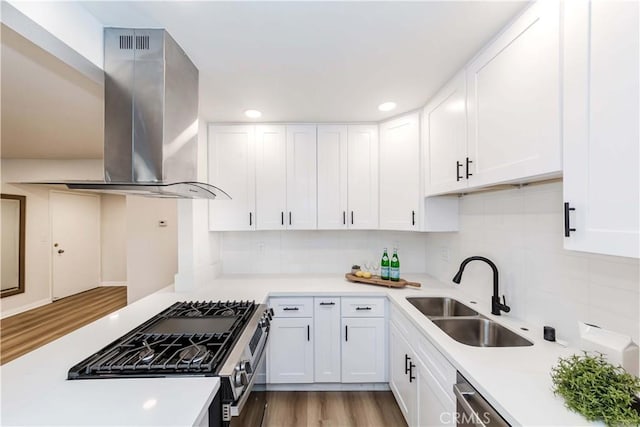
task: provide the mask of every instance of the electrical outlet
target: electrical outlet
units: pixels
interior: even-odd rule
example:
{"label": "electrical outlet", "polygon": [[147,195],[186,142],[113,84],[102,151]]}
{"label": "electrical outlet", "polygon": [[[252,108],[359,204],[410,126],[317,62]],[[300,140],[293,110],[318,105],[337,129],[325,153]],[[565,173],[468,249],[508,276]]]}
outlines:
{"label": "electrical outlet", "polygon": [[450,252],[448,247],[441,247],[440,250],[440,257],[442,261],[449,262],[450,260]]}

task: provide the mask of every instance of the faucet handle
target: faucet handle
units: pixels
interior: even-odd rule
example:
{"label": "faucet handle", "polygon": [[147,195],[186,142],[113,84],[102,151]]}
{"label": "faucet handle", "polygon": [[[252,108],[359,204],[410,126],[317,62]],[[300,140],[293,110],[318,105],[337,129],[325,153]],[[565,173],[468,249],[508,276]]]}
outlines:
{"label": "faucet handle", "polygon": [[503,303],[502,304],[501,310],[508,313],[509,311],[510,313],[510,308],[511,307],[507,306],[505,297],[503,294],[502,299]]}

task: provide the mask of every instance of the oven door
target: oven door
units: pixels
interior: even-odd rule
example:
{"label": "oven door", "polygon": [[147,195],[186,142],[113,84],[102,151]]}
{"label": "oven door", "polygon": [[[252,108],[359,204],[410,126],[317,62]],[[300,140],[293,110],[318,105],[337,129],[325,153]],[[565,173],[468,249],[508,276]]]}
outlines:
{"label": "oven door", "polygon": [[231,420],[229,425],[233,427],[259,427],[263,425],[265,418],[267,407],[266,391],[254,391],[253,388],[259,372],[263,372],[265,368],[266,358],[266,347],[263,351],[253,375],[247,388],[235,404],[231,406]]}

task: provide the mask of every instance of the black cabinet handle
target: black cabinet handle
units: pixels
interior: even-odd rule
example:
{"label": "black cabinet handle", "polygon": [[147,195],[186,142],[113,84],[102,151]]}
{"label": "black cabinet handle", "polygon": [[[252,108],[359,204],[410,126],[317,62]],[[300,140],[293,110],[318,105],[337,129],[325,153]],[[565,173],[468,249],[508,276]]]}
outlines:
{"label": "black cabinet handle", "polygon": [[285,212],[281,211],[281,225],[284,225],[284,213]]}
{"label": "black cabinet handle", "polygon": [[335,302],[320,302],[319,305],[324,306],[331,306],[335,305]]}
{"label": "black cabinet handle", "polygon": [[289,213],[289,225],[292,225],[292,214],[290,210]]}
{"label": "black cabinet handle", "polygon": [[409,363],[410,359],[408,355],[406,353],[405,355],[405,374],[408,374],[409,372]]}
{"label": "black cabinet handle", "polygon": [[252,212],[249,212],[249,225],[252,226]]}
{"label": "black cabinet handle", "polygon": [[354,213],[355,212],[351,211],[351,225],[355,224],[354,223]]}
{"label": "black cabinet handle", "polygon": [[470,179],[468,178],[473,175],[469,171],[469,165],[474,162],[472,161],[467,157],[466,158],[466,179]]}
{"label": "black cabinet handle", "polygon": [[459,181],[464,177],[460,176],[460,173],[459,168],[463,166],[461,162],[456,161],[456,181]]}
{"label": "black cabinet handle", "polygon": [[357,312],[358,311],[363,310],[372,310],[372,308],[370,307],[356,307]]}
{"label": "black cabinet handle", "polygon": [[415,226],[415,211],[412,211],[412,225]]}
{"label": "black cabinet handle", "polygon": [[575,208],[570,207],[570,203],[566,202],[564,204],[564,236],[566,237],[570,237],[570,233],[576,231],[576,229],[570,227],[570,211],[575,211]]}
{"label": "black cabinet handle", "polygon": [[343,225],[346,225],[346,211],[343,211]]}
{"label": "black cabinet handle", "polygon": [[409,364],[409,382],[411,382],[417,378],[413,375],[413,369],[417,366],[411,362]]}
{"label": "black cabinet handle", "polygon": [[297,311],[300,309],[297,307],[285,307],[284,306],[283,311]]}
{"label": "black cabinet handle", "polygon": [[345,325],[345,341],[348,341],[348,325]]}
{"label": "black cabinet handle", "polygon": [[307,325],[307,340],[310,341],[310,325]]}

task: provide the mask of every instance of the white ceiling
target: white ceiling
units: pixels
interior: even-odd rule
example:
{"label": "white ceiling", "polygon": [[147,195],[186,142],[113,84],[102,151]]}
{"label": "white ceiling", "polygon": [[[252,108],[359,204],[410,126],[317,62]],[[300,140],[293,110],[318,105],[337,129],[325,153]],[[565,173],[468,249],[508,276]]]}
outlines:
{"label": "white ceiling", "polygon": [[[342,121],[377,121],[421,106],[494,35],[525,6],[524,2],[475,1],[407,2],[216,2],[188,1],[136,2],[86,1],[81,4],[106,26],[166,28],[200,69],[200,115],[205,121],[222,122],[250,121],[242,113],[247,109],[261,109],[264,122],[291,121],[325,122]],[[80,73],[2,25],[1,78],[1,158],[101,158],[103,149],[103,88]],[[396,110],[384,113],[377,111],[377,104],[394,100],[398,106]]]}
{"label": "white ceiling", "polygon": [[[263,112],[262,121],[374,121],[420,107],[484,44],[526,5],[522,2],[472,1],[392,2],[137,2],[87,1],[82,4],[105,26],[166,28],[187,53],[200,71],[200,114],[207,121],[224,122],[247,121],[243,114],[246,109],[257,109]],[[391,100],[399,105],[395,111],[384,113],[377,111],[378,104]]]}

